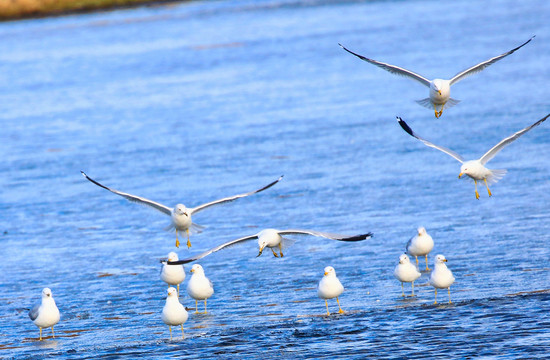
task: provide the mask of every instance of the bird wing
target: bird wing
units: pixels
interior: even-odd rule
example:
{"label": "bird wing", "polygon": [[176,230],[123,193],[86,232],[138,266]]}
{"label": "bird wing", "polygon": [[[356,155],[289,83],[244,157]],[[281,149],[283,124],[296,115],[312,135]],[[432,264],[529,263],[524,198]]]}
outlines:
{"label": "bird wing", "polygon": [[217,200],[197,206],[197,207],[190,209],[191,213],[192,214],[196,213],[205,209],[212,206],[224,203],[233,201],[237,199],[258,193],[271,187],[277,183],[282,179],[284,175],[281,175],[278,179],[267,185],[259,189],[250,192],[232,196]]}
{"label": "bird wing", "polygon": [[344,50],[350,53],[367,62],[377,66],[393,74],[410,78],[417,81],[426,86],[430,87],[430,80],[429,80],[422,76],[409,70],[393,65],[385,63],[375,60],[368,58],[353,52],[344,47],[343,45],[339,44]]}
{"label": "bird wing", "polygon": [[168,261],[167,264],[170,265],[184,264],[198,260],[220,250],[245,241],[257,238],[258,234],[247,236],[227,242],[211,249],[204,252],[195,256],[180,260],[173,262]]}
{"label": "bird wing", "polygon": [[413,237],[415,236],[411,237],[408,241],[406,245],[406,252],[410,251],[409,250],[410,245],[411,247],[412,241],[415,237]]}
{"label": "bird wing", "polygon": [[285,235],[311,235],[341,241],[359,241],[364,240],[374,235],[371,233],[355,235],[352,236],[348,235],[337,234],[322,232],[311,230],[291,229],[286,230],[281,230],[277,232],[282,236]]}
{"label": "bird wing", "polygon": [[543,118],[539,120],[533,124],[525,128],[506,138],[501,141],[482,156],[479,160],[483,165],[487,163],[490,160],[499,152],[506,146],[511,143],[530,130],[545,121],[550,115],[550,113]]}
{"label": "bird wing", "polygon": [[39,309],[41,304],[36,304],[29,312],[28,314],[30,319],[33,321],[38,317],[39,313]]}
{"label": "bird wing", "polygon": [[451,150],[441,146],[436,145],[424,139],[418,135],[410,128],[406,122],[399,117],[397,117],[399,123],[402,128],[410,135],[421,141],[426,145],[433,148],[437,149],[451,156],[457,160],[461,163],[465,162],[464,161],[463,157]]}
{"label": "bird wing", "polygon": [[480,72],[489,66],[501,59],[513,53],[531,41],[535,36],[533,36],[527,41],[521,45],[507,52],[480,63],[465,70],[456,74],[450,81],[450,86],[465,78],[476,73]]}
{"label": "bird wing", "polygon": [[88,180],[96,185],[116,194],[121,196],[132,202],[134,202],[149,206],[168,215],[171,215],[171,209],[166,206],[148,199],[126,193],[118,191],[119,190],[112,189],[103,185],[89,177],[89,176],[81,170],[82,175]]}

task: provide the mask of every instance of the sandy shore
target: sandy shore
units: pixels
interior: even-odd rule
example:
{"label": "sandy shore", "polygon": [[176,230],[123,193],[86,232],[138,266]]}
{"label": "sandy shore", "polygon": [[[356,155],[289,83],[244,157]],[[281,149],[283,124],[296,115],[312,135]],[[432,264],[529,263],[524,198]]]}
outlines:
{"label": "sandy shore", "polygon": [[75,13],[89,12],[93,11],[140,6],[145,5],[152,5],[173,2],[178,2],[182,0],[0,0],[0,21],[14,20],[37,17],[57,16]]}

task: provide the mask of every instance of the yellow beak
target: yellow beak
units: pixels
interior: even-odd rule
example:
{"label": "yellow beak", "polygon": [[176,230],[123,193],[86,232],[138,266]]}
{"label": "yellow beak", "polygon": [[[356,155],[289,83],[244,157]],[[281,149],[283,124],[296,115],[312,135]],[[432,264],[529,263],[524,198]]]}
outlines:
{"label": "yellow beak", "polygon": [[448,261],[447,259],[445,259],[441,261],[445,262],[449,262]]}
{"label": "yellow beak", "polygon": [[328,275],[328,272],[324,272],[324,276]]}
{"label": "yellow beak", "polygon": [[191,273],[195,273],[193,272],[196,270],[192,269],[190,271]]}
{"label": "yellow beak", "polygon": [[439,95],[443,95],[441,93],[441,90],[438,90]]}
{"label": "yellow beak", "polygon": [[460,173],[458,176],[459,180],[463,174],[464,173]]}

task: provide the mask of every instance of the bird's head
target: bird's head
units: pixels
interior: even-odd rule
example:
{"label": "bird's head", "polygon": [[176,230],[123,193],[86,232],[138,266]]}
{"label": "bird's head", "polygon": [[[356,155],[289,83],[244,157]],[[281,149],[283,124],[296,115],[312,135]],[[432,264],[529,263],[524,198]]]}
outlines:
{"label": "bird's head", "polygon": [[183,216],[189,216],[189,212],[185,205],[181,204],[177,204],[175,208],[174,207],[174,212],[176,215]]}
{"label": "bird's head", "polygon": [[168,261],[172,262],[176,261],[180,260],[179,259],[178,255],[174,252],[170,252],[168,255]]}
{"label": "bird's head", "polygon": [[52,296],[52,293],[50,289],[48,288],[44,288],[42,292],[42,297],[49,298],[53,297]]}
{"label": "bird's head", "polygon": [[191,269],[190,272],[193,273],[204,274],[204,271],[201,265],[197,264],[194,264]]}
{"label": "bird's head", "polygon": [[438,254],[440,255],[436,255],[435,259],[435,263],[438,264],[446,263],[447,261],[447,260],[444,255]]}
{"label": "bird's head", "polygon": [[168,297],[177,297],[177,290],[173,287],[169,287],[167,293],[168,293]]}
{"label": "bird's head", "polygon": [[335,273],[335,269],[333,267],[329,266],[328,266],[324,268],[324,276],[336,275]]}
{"label": "bird's head", "polygon": [[258,240],[259,250],[259,252],[257,256],[258,258],[261,255],[264,249],[267,245],[267,241],[260,236]]}
{"label": "bird's head", "polygon": [[399,264],[405,264],[410,263],[410,259],[406,254],[402,254],[401,256],[400,254],[399,260]]}
{"label": "bird's head", "polygon": [[436,79],[431,83],[430,87],[441,96],[442,94],[442,90],[444,86],[444,81],[441,79]]}
{"label": "bird's head", "polygon": [[423,227],[419,227],[417,230],[419,236],[426,234],[426,229]]}
{"label": "bird's head", "polygon": [[466,163],[461,166],[460,172],[458,176],[459,180],[463,175],[469,175],[469,167]]}

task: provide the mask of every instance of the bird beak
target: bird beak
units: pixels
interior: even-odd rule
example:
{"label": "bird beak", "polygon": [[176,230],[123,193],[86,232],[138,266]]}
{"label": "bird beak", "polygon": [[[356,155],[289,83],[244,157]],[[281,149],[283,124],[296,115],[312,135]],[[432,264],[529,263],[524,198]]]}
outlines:
{"label": "bird beak", "polygon": [[328,272],[324,272],[324,276],[328,275]]}
{"label": "bird beak", "polygon": [[460,173],[458,176],[459,180],[463,174],[464,173]]}
{"label": "bird beak", "polygon": [[448,261],[447,259],[445,259],[441,261],[445,262],[449,262]]}
{"label": "bird beak", "polygon": [[265,247],[265,245],[261,247],[260,248],[258,255],[255,257],[257,257],[261,256],[263,251]]}
{"label": "bird beak", "polygon": [[191,268],[190,273],[194,273],[194,271],[196,270],[192,269]]}
{"label": "bird beak", "polygon": [[438,90],[439,95],[443,95],[441,93],[441,90]]}

